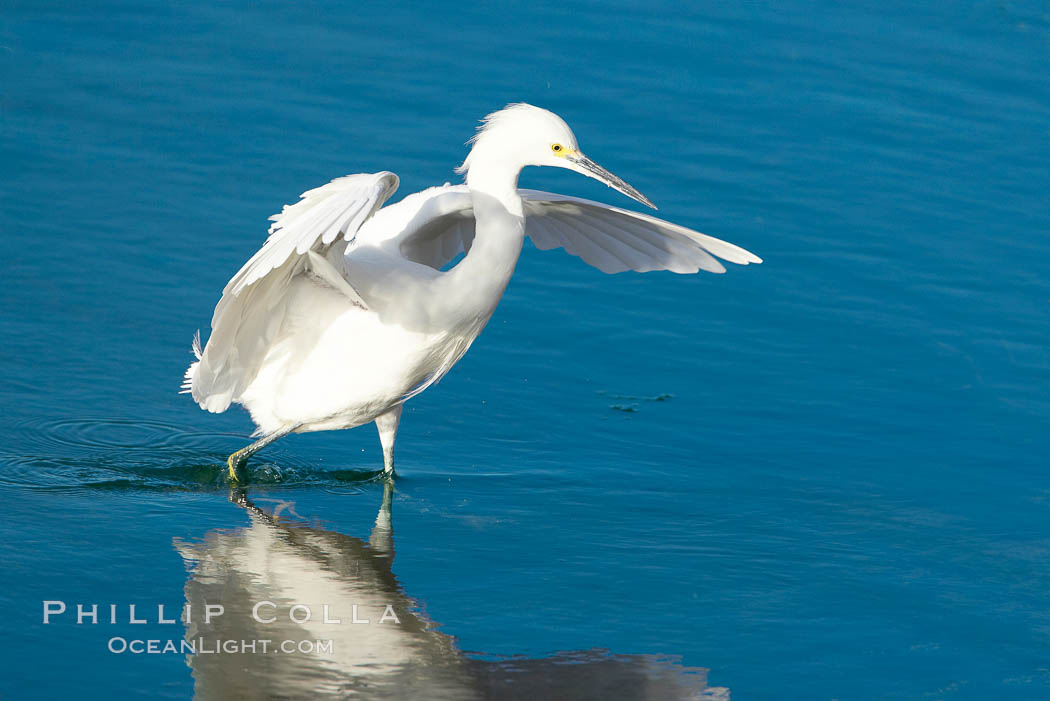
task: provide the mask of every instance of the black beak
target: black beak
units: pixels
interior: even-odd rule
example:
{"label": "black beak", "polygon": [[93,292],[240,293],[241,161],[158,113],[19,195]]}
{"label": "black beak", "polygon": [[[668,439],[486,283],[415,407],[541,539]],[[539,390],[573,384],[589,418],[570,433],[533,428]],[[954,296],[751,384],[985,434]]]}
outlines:
{"label": "black beak", "polygon": [[590,177],[594,178],[619,191],[629,197],[653,209],[657,209],[655,205],[639,191],[586,156],[580,154],[576,156],[570,156],[566,159],[575,165],[578,171]]}

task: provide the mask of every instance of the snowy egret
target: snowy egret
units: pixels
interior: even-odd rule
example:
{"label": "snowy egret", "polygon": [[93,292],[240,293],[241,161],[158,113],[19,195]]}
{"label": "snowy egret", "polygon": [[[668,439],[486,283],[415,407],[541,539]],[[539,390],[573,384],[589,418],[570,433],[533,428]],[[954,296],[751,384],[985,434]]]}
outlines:
{"label": "snowy egret", "polygon": [[[515,268],[526,234],[541,251],[560,247],[604,272],[668,270],[678,273],[725,272],[716,257],[736,264],[761,263],[759,257],[730,243],[642,214],[578,198],[517,188],[518,176],[526,165],[567,168],[593,178],[650,207],[656,208],[644,195],[584,155],[568,125],[554,113],[528,104],[512,104],[485,117],[458,172],[465,173],[465,184],[430,188],[383,207],[400,182],[393,172],[348,175],[302,194],[299,202],[274,215],[266,243],[228,282],[212,317],[210,338],[202,350],[198,333],[192,347],[197,359],[187,370],[183,387],[203,409],[220,413],[236,402],[249,411],[260,439],[228,457],[229,477],[236,482],[238,467],[259,449],[290,433],[351,428],[374,421],[378,429],[387,476],[394,470],[394,444],[404,403],[441,379],[465,353],[493,314]],[[466,253],[458,263],[443,271],[460,253]]]}

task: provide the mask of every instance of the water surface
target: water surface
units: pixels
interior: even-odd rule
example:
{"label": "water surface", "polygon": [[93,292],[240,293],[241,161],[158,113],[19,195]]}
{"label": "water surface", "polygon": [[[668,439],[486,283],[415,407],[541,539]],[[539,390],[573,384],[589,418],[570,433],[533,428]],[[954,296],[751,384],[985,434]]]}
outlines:
{"label": "water surface", "polygon": [[[297,687],[376,696],[432,690],[453,697],[579,696],[890,699],[1045,698],[1050,691],[1050,480],[1046,472],[1050,327],[1050,78],[1050,15],[1041,3],[731,3],[690,8],[648,3],[457,4],[426,11],[410,4],[4,2],[0,11],[0,213],[2,376],[0,561],[8,568],[1,594],[2,698],[279,695]],[[452,179],[477,118],[509,101],[531,101],[565,116],[588,154],[647,193],[665,217],[752,249],[767,262],[721,276],[605,275],[562,253],[526,249],[507,294],[486,332],[450,376],[408,405],[399,438],[399,478],[384,531],[378,443],[373,428],[286,438],[252,463],[249,493],[231,496],[221,465],[253,429],[243,411],[209,416],[177,393],[194,330],[206,326],[222,285],[263,240],[266,218],[302,191],[349,172],[395,170],[405,193]],[[272,675],[246,675],[260,657],[109,653],[111,637],[184,640],[195,628],[157,622],[76,625],[74,613],[42,625],[42,601],[175,609],[202,596],[231,606],[227,629],[242,632],[236,607],[265,592],[284,601],[389,597],[409,622],[372,663],[301,656],[271,663]],[[530,169],[521,184],[625,204],[615,193],[573,174]]]}

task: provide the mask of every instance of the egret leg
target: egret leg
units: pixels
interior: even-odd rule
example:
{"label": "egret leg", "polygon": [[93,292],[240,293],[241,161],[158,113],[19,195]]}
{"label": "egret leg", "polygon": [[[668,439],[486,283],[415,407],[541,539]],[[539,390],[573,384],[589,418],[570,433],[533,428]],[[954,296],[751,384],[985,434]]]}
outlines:
{"label": "egret leg", "polygon": [[394,474],[394,445],[398,429],[403,405],[399,404],[396,407],[375,419],[383,451],[384,463],[384,476],[390,477]]}
{"label": "egret leg", "polygon": [[238,468],[244,464],[250,457],[263,448],[300,428],[301,424],[296,424],[279,430],[266,436],[229,456],[227,463],[228,467],[229,476],[232,482],[238,482],[239,478],[237,472]]}

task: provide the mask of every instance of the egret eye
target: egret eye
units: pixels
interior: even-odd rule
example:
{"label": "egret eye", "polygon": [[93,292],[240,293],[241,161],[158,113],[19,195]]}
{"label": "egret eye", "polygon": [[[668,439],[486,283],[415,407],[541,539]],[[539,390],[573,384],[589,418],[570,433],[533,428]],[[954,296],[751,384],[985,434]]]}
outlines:
{"label": "egret eye", "polygon": [[560,144],[556,143],[551,145],[551,147],[554,152],[557,153],[561,152],[563,150],[563,146]]}

